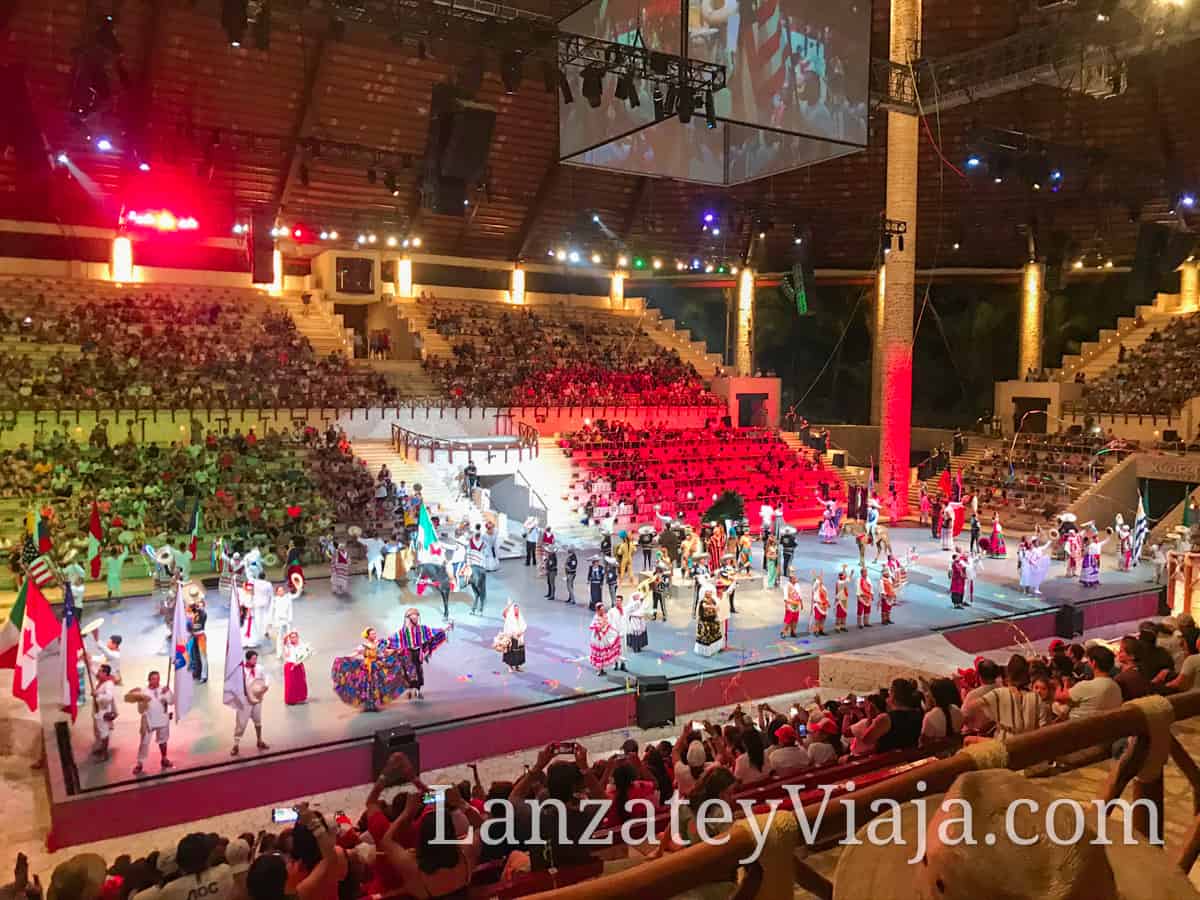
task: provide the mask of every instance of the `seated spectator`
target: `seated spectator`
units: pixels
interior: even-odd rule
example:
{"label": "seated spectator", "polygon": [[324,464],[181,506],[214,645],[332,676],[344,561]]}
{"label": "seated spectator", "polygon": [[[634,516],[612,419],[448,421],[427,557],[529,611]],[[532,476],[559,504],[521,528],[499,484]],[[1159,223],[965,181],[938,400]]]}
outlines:
{"label": "seated spectator", "polygon": [[1043,719],[1038,695],[1031,690],[1030,667],[1025,657],[1015,654],[1010,659],[1005,670],[1005,685],[973,700],[963,710],[964,721],[974,734],[993,737],[1001,741],[1007,741],[1009,737],[1035,730]]}
{"label": "seated spectator", "polygon": [[763,779],[766,774],[766,764],[761,734],[754,728],[745,728],[742,735],[743,752],[737,755],[733,768],[733,773],[739,784],[749,784]]}
{"label": "seated spectator", "polygon": [[959,704],[960,700],[958,689],[950,678],[936,678],[930,683],[925,715],[922,721],[920,740],[921,745],[939,742],[961,733],[963,718]]}
{"label": "seated spectator", "polygon": [[211,897],[215,900],[234,900],[237,896],[237,885],[233,868],[224,862],[214,866],[209,865],[213,844],[205,834],[193,833],[181,838],[175,850],[173,868],[178,871],[178,877],[160,886],[141,891],[135,895],[140,900],[191,900],[198,888],[202,888],[206,898]]}
{"label": "seated spectator", "polygon": [[[468,888],[480,854],[480,830],[483,823],[483,814],[463,800],[456,787],[448,787],[445,792],[444,805],[436,805],[431,813],[422,816],[422,795],[409,792],[403,812],[391,825],[385,834],[379,848],[399,877],[402,893],[415,899],[455,896]],[[419,819],[418,845],[413,849],[406,849],[397,839],[397,835]],[[469,833],[470,841],[462,841]]]}
{"label": "seated spectator", "polygon": [[834,717],[826,715],[809,725],[806,746],[812,767],[820,767],[830,765],[836,762],[842,754],[839,723]]}
{"label": "seated spectator", "polygon": [[1056,699],[1069,707],[1068,718],[1072,720],[1090,717],[1119,707],[1123,701],[1121,688],[1112,676],[1115,665],[1115,657],[1111,650],[1101,644],[1087,648],[1087,660],[1093,675],[1091,679],[1078,682],[1070,688],[1060,688]]}
{"label": "seated spectator", "polygon": [[864,739],[880,753],[896,750],[915,748],[918,744],[921,732],[923,715],[921,698],[916,683],[910,679],[898,678],[893,680],[888,696],[886,715],[876,718]]}
{"label": "seated spectator", "polygon": [[681,795],[685,796],[690,793],[704,773],[714,764],[709,761],[707,750],[702,739],[695,732],[691,732],[694,736],[686,745],[683,759],[675,764],[675,783],[677,792]]}
{"label": "seated spectator", "polygon": [[796,730],[790,725],[786,724],[779,727],[774,733],[778,743],[766,755],[766,775],[774,777],[788,775],[810,767],[812,763],[808,750],[798,742]]}
{"label": "seated spectator", "polygon": [[888,718],[887,697],[883,694],[872,694],[864,698],[863,705],[864,716],[851,725],[852,740],[849,754],[855,758],[863,758],[875,754],[878,739],[875,735],[882,735],[884,727],[879,720]]}

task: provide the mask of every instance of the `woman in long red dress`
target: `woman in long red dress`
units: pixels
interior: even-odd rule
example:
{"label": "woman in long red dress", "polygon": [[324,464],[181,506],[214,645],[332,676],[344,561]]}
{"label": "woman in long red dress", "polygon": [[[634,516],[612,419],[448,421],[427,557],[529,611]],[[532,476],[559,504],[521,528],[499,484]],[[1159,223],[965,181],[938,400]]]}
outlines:
{"label": "woman in long red dress", "polygon": [[308,690],[304,661],[310,654],[310,648],[300,642],[298,632],[292,630],[285,638],[283,646],[283,661],[284,701],[286,705],[294,705],[306,702]]}

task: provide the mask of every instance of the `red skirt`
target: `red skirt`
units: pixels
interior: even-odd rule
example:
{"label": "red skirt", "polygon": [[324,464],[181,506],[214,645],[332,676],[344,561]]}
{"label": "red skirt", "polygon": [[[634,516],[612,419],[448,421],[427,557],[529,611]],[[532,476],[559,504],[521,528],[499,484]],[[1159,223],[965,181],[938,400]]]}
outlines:
{"label": "red skirt", "polygon": [[293,705],[303,703],[307,700],[307,681],[304,663],[289,663],[284,663],[283,670],[284,692],[284,702],[288,705]]}
{"label": "red skirt", "polygon": [[871,602],[859,600],[857,603],[857,615],[865,615],[871,613]]}
{"label": "red skirt", "polygon": [[797,609],[796,611],[785,610],[785,614],[783,620],[784,625],[791,625],[798,624],[800,619],[800,613]]}

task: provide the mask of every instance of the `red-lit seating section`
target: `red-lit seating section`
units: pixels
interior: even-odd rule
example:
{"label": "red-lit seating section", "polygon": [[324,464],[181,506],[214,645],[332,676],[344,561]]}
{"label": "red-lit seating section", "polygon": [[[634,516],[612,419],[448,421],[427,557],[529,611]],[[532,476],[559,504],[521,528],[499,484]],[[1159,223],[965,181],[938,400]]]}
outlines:
{"label": "red-lit seating section", "polygon": [[655,511],[696,523],[718,494],[731,489],[744,497],[747,514],[755,521],[760,503],[782,501],[788,521],[817,517],[822,509],[818,498],[824,484],[830,496],[844,497],[843,483],[832,470],[825,469],[815,452],[794,450],[770,429],[750,428],[643,429],[623,423],[598,422],[561,439],[560,445],[576,467],[569,498],[582,511],[590,502],[592,519],[616,518],[618,527],[654,521]]}
{"label": "red-lit seating section", "polygon": [[124,290],[98,283],[10,279],[0,283],[0,409],[85,409],[108,408],[206,409],[348,407],[379,406],[394,398],[394,391],[380,375],[367,368],[354,367],[342,354],[318,355],[288,314],[255,291],[177,285],[145,286]]}
{"label": "red-lit seating section", "polygon": [[589,308],[513,308],[498,304],[439,299],[426,301],[429,326],[450,346],[450,358],[431,351],[425,354],[424,367],[450,397],[483,406],[590,405],[677,406],[720,405],[723,401],[707,391],[696,369],[677,354],[656,344],[634,318]]}

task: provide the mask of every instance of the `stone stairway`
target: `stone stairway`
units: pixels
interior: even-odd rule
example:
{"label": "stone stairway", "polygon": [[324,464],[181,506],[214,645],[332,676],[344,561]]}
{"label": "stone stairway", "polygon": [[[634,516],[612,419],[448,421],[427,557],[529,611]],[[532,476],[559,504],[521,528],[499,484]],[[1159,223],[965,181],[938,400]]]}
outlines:
{"label": "stone stairway", "polygon": [[325,355],[340,351],[349,357],[353,357],[353,339],[351,330],[345,327],[341,316],[333,312],[333,305],[322,298],[318,292],[311,292],[312,297],[308,307],[304,304],[300,293],[288,292],[270,300],[271,304],[285,310],[292,318],[298,329],[309,341],[318,354]]}
{"label": "stone stairway", "polygon": [[410,489],[414,483],[422,486],[422,495],[431,513],[446,514],[460,516],[465,513],[467,500],[459,495],[455,475],[448,466],[415,461],[404,457],[395,450],[390,441],[382,440],[361,440],[353,442],[353,454],[366,461],[373,478],[377,474],[382,465],[386,464],[394,482],[404,481]]}
{"label": "stone stairway", "polygon": [[542,517],[553,529],[560,541],[585,547],[594,547],[599,543],[600,533],[598,527],[581,524],[582,515],[570,497],[570,488],[574,471],[571,461],[558,445],[558,436],[541,436],[539,440],[539,453],[536,458],[522,462],[518,468],[517,482],[533,486],[530,504],[542,511]]}
{"label": "stone stairway", "polygon": [[[1138,305],[1133,316],[1119,317],[1115,328],[1101,329],[1095,341],[1087,341],[1082,344],[1080,354],[1065,355],[1062,360],[1062,368],[1047,370],[1051,379],[1071,381],[1081,369],[1087,382],[1093,381],[1117,363],[1121,344],[1129,351],[1139,348],[1154,331],[1165,326],[1173,316],[1178,315],[1179,295],[1158,294],[1153,305]],[[1140,327],[1137,322],[1139,317],[1144,321]]]}
{"label": "stone stairway", "polygon": [[642,326],[653,341],[663,347],[677,352],[684,361],[689,363],[706,379],[712,378],[716,370],[723,362],[721,355],[708,352],[707,345],[704,341],[693,340],[689,329],[678,327],[673,320],[665,318],[660,310],[647,306],[641,320]]}
{"label": "stone stairway", "polygon": [[397,389],[402,400],[432,398],[440,396],[439,390],[424,370],[419,360],[354,360],[353,365],[370,368],[384,375],[391,387]]}
{"label": "stone stairway", "polygon": [[[959,471],[965,471],[982,460],[989,451],[1000,447],[1000,442],[972,436],[968,440],[968,447],[963,454],[950,456],[950,470],[952,479],[956,479]],[[911,510],[915,512],[919,509],[920,486],[923,482],[931,499],[940,492],[939,483],[941,472],[921,482],[917,480],[909,486],[909,505]]]}

